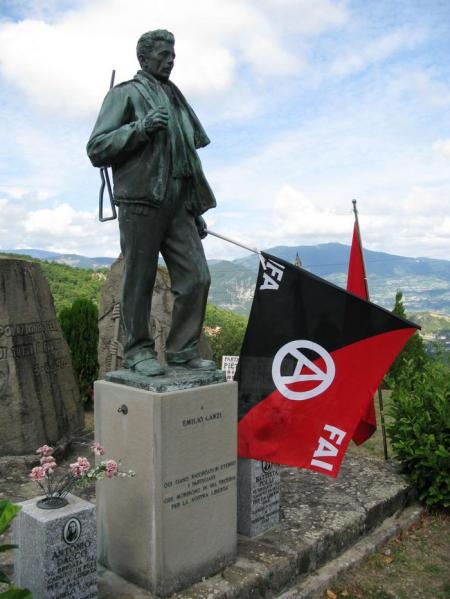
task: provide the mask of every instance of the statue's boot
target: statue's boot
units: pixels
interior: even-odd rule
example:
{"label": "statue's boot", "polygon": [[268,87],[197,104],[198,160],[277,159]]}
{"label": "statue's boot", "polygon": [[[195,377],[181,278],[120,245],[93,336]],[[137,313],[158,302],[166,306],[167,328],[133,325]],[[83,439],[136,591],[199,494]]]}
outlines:
{"label": "statue's boot", "polygon": [[125,359],[123,366],[137,373],[146,376],[156,376],[165,374],[165,368],[161,366],[156,356],[149,353],[141,353],[129,358]]}
{"label": "statue's boot", "polygon": [[214,361],[210,360],[203,359],[199,357],[195,357],[185,362],[177,363],[179,362],[169,362],[168,365],[174,367],[178,366],[179,367],[183,367],[190,370],[195,371],[212,371],[216,370],[216,366]]}

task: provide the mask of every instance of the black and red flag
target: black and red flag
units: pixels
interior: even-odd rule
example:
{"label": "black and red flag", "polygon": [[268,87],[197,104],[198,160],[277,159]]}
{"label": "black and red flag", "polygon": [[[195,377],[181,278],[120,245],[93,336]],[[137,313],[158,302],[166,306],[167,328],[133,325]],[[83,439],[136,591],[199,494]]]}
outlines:
{"label": "black and red flag", "polygon": [[417,326],[310,273],[287,262],[264,253],[265,269],[260,265],[252,307],[235,379],[239,382],[238,454],[242,457],[311,469],[335,477],[338,473],[346,448],[382,377]]}
{"label": "black and red flag", "polygon": [[[356,216],[356,206],[355,209],[355,220],[350,255],[347,282],[347,291],[355,294],[364,299],[369,300],[369,295],[366,275],[358,220]],[[360,445],[370,438],[377,428],[374,400],[372,399],[356,428],[352,437],[356,445]]]}

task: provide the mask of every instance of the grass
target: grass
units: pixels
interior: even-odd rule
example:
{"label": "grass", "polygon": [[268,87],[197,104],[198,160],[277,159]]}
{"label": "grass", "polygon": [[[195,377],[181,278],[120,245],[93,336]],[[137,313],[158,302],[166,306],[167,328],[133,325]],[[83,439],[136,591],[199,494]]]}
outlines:
{"label": "grass", "polygon": [[[372,556],[364,560],[350,571],[340,576],[331,587],[324,592],[323,597],[330,599],[411,599],[415,598],[426,599],[450,599],[450,514],[441,512],[431,513],[425,512],[420,521],[381,548]],[[376,458],[384,459],[382,434],[379,427],[372,437],[365,443],[357,448],[353,443],[349,452]],[[383,391],[386,419],[390,401],[389,392]],[[389,459],[393,459],[392,450],[388,442]],[[379,408],[376,400],[377,422],[379,423]]]}
{"label": "grass", "polygon": [[329,597],[356,599],[409,599],[413,598],[430,599],[450,599],[450,571],[448,561],[450,553],[450,517],[447,513],[433,514],[425,513],[419,522],[388,543],[373,555],[365,560],[350,572],[340,576],[331,589],[328,589],[324,596]]}

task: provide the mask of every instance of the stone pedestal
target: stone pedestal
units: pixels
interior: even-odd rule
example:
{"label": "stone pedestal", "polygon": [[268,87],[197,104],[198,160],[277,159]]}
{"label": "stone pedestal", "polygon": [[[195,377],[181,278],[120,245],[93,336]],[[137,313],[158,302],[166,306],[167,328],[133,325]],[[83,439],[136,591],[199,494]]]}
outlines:
{"label": "stone pedestal", "polygon": [[[107,457],[121,459],[123,469],[132,469],[137,473],[134,479],[114,479],[106,486],[99,484],[97,491],[99,560],[112,571],[160,596],[165,596],[217,572],[232,562],[236,554],[236,460],[237,392],[235,383],[207,384],[203,374],[203,387],[187,388],[169,392],[142,389],[105,381],[95,383],[95,414],[96,438],[106,449]],[[192,387],[188,376],[178,378],[178,384]],[[165,389],[156,383],[158,377],[151,377],[153,388]]]}
{"label": "stone pedestal", "polygon": [[280,509],[280,469],[277,465],[262,461],[240,458],[238,462],[238,533],[251,537],[261,534],[278,524]]}
{"label": "stone pedestal", "polygon": [[95,505],[69,494],[67,498],[70,504],[62,508],[47,511],[36,506],[37,498],[20,503],[22,507],[13,524],[13,538],[18,547],[15,553],[14,572],[14,579],[16,586],[30,589],[34,599],[95,599],[97,595],[97,571]]}

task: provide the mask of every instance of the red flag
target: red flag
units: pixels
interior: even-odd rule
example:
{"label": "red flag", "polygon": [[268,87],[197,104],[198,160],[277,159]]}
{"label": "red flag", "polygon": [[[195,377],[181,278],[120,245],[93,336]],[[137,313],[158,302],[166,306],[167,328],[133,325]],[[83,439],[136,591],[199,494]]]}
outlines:
{"label": "red flag", "polygon": [[366,280],[366,276],[364,262],[358,224],[355,221],[349,263],[347,285],[346,290],[364,299],[368,300],[369,297]]}
{"label": "red flag", "polygon": [[336,477],[346,449],[384,374],[417,326],[314,275],[285,261],[263,254],[267,268],[260,267],[250,316],[235,378],[239,383],[238,454],[243,457],[306,468]]}
{"label": "red flag", "polygon": [[[357,220],[355,220],[350,255],[347,284],[347,291],[355,294],[364,299],[368,300],[369,298],[360,234]],[[367,408],[353,435],[353,440],[357,446],[362,444],[372,436],[377,427],[374,400],[372,399]]]}

